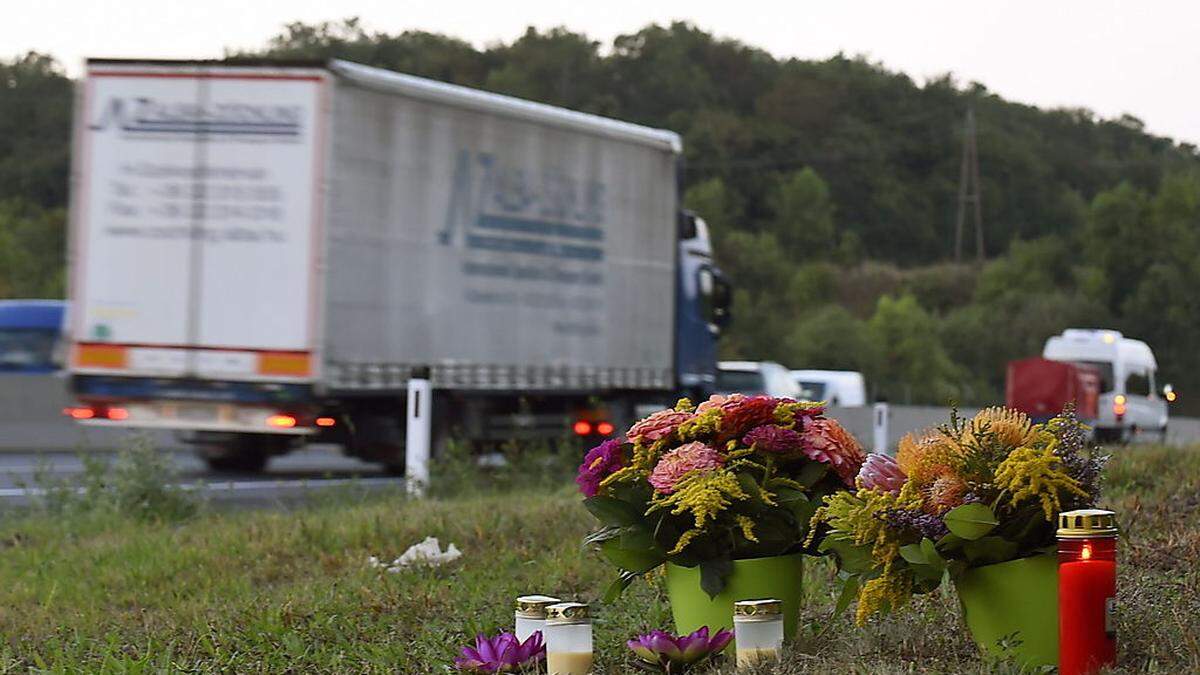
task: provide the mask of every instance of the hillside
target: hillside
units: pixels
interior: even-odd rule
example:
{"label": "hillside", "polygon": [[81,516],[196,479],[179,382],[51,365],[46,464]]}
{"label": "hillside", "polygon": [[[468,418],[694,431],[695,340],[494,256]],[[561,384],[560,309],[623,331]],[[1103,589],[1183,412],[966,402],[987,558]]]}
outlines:
{"label": "hillside", "polygon": [[[685,201],[714,225],[721,259],[737,286],[737,321],[724,348],[728,355],[777,359],[795,367],[849,367],[865,370],[882,394],[896,401],[987,403],[1001,394],[1004,361],[1036,351],[1046,336],[1068,325],[1116,327],[1149,341],[1158,352],[1164,375],[1188,398],[1200,361],[1188,344],[1200,321],[1200,304],[1189,291],[1200,278],[1200,172],[1196,148],[1147,134],[1136,118],[1099,119],[1085,109],[1044,110],[1003,100],[978,83],[962,84],[947,76],[922,84],[866,60],[838,56],[822,61],[786,60],[685,24],[650,26],[603,45],[570,30],[530,31],[517,40],[480,50],[452,37],[417,32],[369,33],[352,20],[341,24],[292,24],[260,50],[230,57],[342,58],[675,130],[686,139]],[[62,227],[68,169],[70,82],[50,58],[33,54],[0,63],[0,297],[62,293]],[[964,113],[971,104],[977,113],[987,265],[950,265]]]}

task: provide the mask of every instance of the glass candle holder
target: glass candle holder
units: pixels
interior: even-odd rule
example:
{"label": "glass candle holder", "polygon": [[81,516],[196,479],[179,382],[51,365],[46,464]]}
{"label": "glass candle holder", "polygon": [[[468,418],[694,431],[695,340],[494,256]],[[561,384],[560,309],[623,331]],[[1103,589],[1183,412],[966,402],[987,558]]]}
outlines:
{"label": "glass candle holder", "polygon": [[1115,614],[1116,608],[1116,546],[1118,533],[1113,512],[1096,509],[1086,509],[1061,513],[1059,517],[1058,540],[1059,575],[1059,675],[1088,675],[1115,664],[1116,650]]}
{"label": "glass candle holder", "polygon": [[546,609],[546,622],[545,629],[547,674],[552,675],[586,675],[592,672],[593,662],[593,641],[590,611],[588,604],[572,602],[564,602],[551,605]]}
{"label": "glass candle holder", "polygon": [[545,635],[546,610],[549,606],[562,602],[559,598],[543,595],[527,595],[516,598],[514,634],[522,643],[534,633],[540,631]]}
{"label": "glass candle holder", "polygon": [[741,669],[760,662],[777,660],[781,657],[784,638],[784,627],[782,609],[782,602],[776,599],[760,599],[735,602],[733,619],[735,636],[737,668]]}

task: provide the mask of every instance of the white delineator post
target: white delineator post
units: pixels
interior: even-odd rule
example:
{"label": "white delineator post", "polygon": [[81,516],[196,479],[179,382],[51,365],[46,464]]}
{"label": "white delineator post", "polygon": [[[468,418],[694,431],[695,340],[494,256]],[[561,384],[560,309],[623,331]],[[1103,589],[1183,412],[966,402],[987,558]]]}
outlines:
{"label": "white delineator post", "polygon": [[406,464],[406,486],[409,493],[418,496],[423,496],[430,479],[429,460],[430,462],[432,389],[428,372],[418,369],[409,380],[407,385]]}
{"label": "white delineator post", "polygon": [[888,426],[890,414],[888,402],[876,402],[873,407],[874,452],[882,454],[888,454],[889,447],[888,438]]}

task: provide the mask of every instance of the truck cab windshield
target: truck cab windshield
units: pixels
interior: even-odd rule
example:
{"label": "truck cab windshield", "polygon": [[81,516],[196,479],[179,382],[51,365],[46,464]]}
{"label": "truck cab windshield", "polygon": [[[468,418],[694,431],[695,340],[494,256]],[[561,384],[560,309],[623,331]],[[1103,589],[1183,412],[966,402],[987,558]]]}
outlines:
{"label": "truck cab windshield", "polygon": [[756,395],[766,393],[766,383],[764,375],[760,372],[754,371],[728,370],[719,370],[716,375],[715,390],[722,393],[740,393],[748,395]]}
{"label": "truck cab windshield", "polygon": [[43,372],[55,369],[54,352],[57,335],[55,331],[42,329],[16,328],[0,328],[0,371],[13,372]]}
{"label": "truck cab windshield", "polygon": [[1104,393],[1113,391],[1114,383],[1114,371],[1112,362],[1096,361],[1075,361],[1076,364],[1093,367],[1099,371],[1101,380],[1100,383],[1100,391]]}

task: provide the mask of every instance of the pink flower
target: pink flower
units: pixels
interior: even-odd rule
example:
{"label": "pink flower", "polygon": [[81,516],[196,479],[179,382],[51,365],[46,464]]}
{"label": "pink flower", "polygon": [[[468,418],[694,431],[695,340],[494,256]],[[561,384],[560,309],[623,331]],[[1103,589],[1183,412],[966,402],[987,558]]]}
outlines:
{"label": "pink flower", "polygon": [[855,478],[866,458],[857,440],[835,420],[828,418],[813,418],[805,422],[802,435],[804,442],[803,453],[812,460],[829,464],[847,486],[853,486]]}
{"label": "pink flower", "polygon": [[669,494],[674,492],[676,484],[687,474],[692,471],[708,472],[720,467],[723,460],[715,449],[697,441],[683,445],[665,454],[657,463],[648,479],[652,486],[660,493]]}
{"label": "pink flower", "polygon": [[626,436],[630,442],[652,443],[667,437],[671,435],[681,423],[691,417],[690,413],[667,409],[656,412],[635,424],[627,431]]}
{"label": "pink flower", "polygon": [[709,399],[698,406],[696,410],[697,413],[702,413],[715,408],[727,409],[735,406],[747,398],[744,394],[738,393],[733,393],[728,395],[716,394],[711,395]]}
{"label": "pink flower", "polygon": [[895,460],[890,456],[878,453],[870,453],[866,457],[857,477],[858,484],[864,488],[895,494],[899,494],[907,478]]}
{"label": "pink flower", "polygon": [[742,439],[742,444],[760,451],[786,456],[797,453],[803,449],[803,438],[801,434],[793,430],[771,424],[756,427],[747,433]]}

